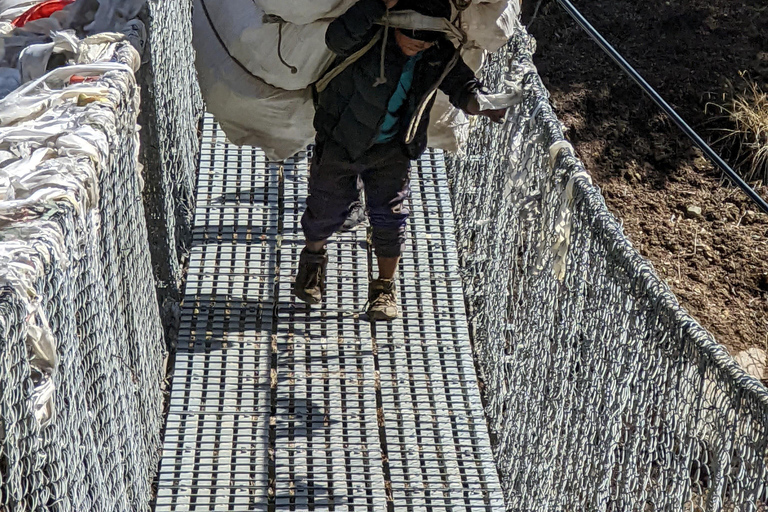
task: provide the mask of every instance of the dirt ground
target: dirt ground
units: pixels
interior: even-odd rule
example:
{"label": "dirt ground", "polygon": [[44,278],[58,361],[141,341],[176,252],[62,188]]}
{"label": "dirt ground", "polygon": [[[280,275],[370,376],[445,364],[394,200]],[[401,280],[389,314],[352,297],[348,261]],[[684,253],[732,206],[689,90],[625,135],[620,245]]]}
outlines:
{"label": "dirt ground", "polygon": [[[569,137],[605,195],[609,208],[621,220],[634,244],[651,262],[676,293],[682,305],[734,353],[749,347],[768,348],[768,218],[739,189],[729,186],[686,137],[591,40],[553,0],[545,0],[529,28],[539,44],[535,61]],[[740,73],[746,72],[766,90],[768,81],[768,4],[763,0],[590,0],[574,0],[574,4],[707,141],[716,142],[730,125],[710,106],[746,84]],[[530,24],[538,0],[523,0],[523,23]],[[724,144],[714,145],[729,160],[734,156]],[[768,199],[768,186],[757,189]]]}

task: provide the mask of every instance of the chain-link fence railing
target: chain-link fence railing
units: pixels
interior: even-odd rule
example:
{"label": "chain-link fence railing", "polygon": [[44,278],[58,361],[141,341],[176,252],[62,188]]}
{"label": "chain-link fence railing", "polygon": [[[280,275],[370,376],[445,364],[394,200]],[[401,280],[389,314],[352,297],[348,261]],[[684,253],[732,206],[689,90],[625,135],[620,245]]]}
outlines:
{"label": "chain-link fence railing", "polygon": [[757,381],[746,375],[714,340],[679,305],[668,288],[630,244],[581,165],[570,150],[531,60],[533,41],[522,33],[491,61],[486,82],[519,92],[521,101],[502,128],[480,123],[472,127],[466,154],[454,159],[450,167],[462,268],[479,369],[484,380],[488,416],[510,511],[766,511],[768,502],[768,391]]}
{"label": "chain-link fence railing", "polygon": [[[56,510],[73,512],[147,510],[158,457],[162,421],[165,348],[155,294],[137,161],[139,139],[137,130],[138,88],[132,71],[139,65],[136,51],[123,42],[105,62],[56,69],[24,93],[12,93],[0,106],[3,167],[0,173],[0,435],[0,510],[11,512]],[[110,53],[105,45],[100,54]]]}
{"label": "chain-link fence railing", "polygon": [[142,129],[142,159],[146,184],[144,192],[151,253],[158,286],[158,295],[169,341],[173,341],[183,278],[183,270],[189,249],[199,148],[199,123],[204,109],[194,68],[194,53],[192,45],[192,2],[188,0],[149,0],[143,16],[149,34],[147,54],[148,60],[138,73],[139,81],[142,85],[142,112],[139,119]]}

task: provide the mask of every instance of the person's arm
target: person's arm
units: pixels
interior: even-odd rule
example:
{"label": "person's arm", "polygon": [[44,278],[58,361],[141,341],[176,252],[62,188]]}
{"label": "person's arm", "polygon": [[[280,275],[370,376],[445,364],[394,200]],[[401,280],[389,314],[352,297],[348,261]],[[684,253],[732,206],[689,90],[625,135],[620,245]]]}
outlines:
{"label": "person's arm", "polygon": [[329,25],[326,34],[326,44],[331,51],[340,56],[348,56],[360,48],[372,38],[375,32],[375,23],[383,17],[389,9],[395,6],[399,0],[359,0],[346,11]]}
{"label": "person's arm", "polygon": [[470,115],[482,115],[497,123],[501,123],[506,115],[507,109],[501,109],[481,111],[479,105],[476,95],[481,93],[482,85],[471,70],[460,57],[458,62],[448,74],[440,86],[440,89],[447,94],[452,105],[462,110]]}

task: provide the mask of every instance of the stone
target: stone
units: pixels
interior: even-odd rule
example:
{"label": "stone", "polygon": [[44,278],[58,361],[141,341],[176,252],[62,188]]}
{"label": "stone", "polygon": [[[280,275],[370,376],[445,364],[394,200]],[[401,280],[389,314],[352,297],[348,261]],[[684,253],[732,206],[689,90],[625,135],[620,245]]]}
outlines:
{"label": "stone", "polygon": [[760,381],[768,381],[768,354],[765,350],[755,347],[739,352],[733,359],[751,376]]}
{"label": "stone", "polygon": [[698,206],[692,205],[688,205],[685,210],[685,214],[687,218],[700,219],[702,218],[702,208]]}

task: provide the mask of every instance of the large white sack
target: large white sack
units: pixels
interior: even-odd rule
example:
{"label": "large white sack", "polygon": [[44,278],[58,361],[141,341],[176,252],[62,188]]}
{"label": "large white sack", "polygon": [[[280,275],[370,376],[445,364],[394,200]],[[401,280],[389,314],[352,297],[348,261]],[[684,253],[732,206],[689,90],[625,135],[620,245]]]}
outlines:
{"label": "large white sack", "polygon": [[279,16],[286,21],[300,25],[311,23],[321,19],[336,18],[348,10],[358,0],[254,0],[266,13]]}
{"label": "large white sack", "polygon": [[468,125],[469,119],[467,115],[462,111],[453,107],[444,93],[438,91],[435,102],[430,114],[430,125],[428,128],[428,143],[430,147],[438,148],[455,153],[461,145],[459,143],[461,132],[464,126]]}
{"label": "large white sack", "polygon": [[[453,152],[457,151],[459,147],[462,147],[461,138],[466,136],[469,119],[466,114],[451,105],[447,96],[439,90],[434,105],[431,111],[430,124],[428,131],[429,146]],[[466,64],[477,74],[483,68],[488,52],[480,48],[464,48],[462,52],[462,57]]]}
{"label": "large white sack", "polygon": [[[468,47],[461,53],[464,60],[477,74],[483,66],[488,53],[498,51],[514,33],[519,17],[520,3],[516,0],[475,1],[462,15],[462,28],[468,35]],[[431,146],[454,152],[463,145],[462,140],[468,135],[469,118],[462,112],[452,106],[445,95],[440,92],[437,96],[431,115],[431,122],[428,132],[429,142]],[[493,91],[497,84],[485,84],[487,88]]]}
{"label": "large white sack", "polygon": [[[279,60],[278,49],[280,24],[274,23],[262,23],[263,13],[251,0],[206,0],[205,4],[214,26],[232,55],[244,65],[249,71],[273,86],[288,90],[298,90],[306,88],[320,78],[333,60],[334,56],[325,43],[325,36],[330,20],[320,21],[302,25],[290,23],[283,24],[281,52],[285,61],[297,70],[296,74]],[[292,3],[287,0],[281,0],[288,4]]]}
{"label": "large white sack", "polygon": [[276,88],[254,77],[242,69],[231,59],[214,34],[197,0],[194,11],[193,24],[193,43],[196,53],[196,65],[200,86],[208,109],[216,118],[232,143],[240,145],[250,145],[262,147],[271,160],[283,160],[302,150],[313,141],[315,133],[313,126],[314,109],[310,90],[287,91]]}
{"label": "large white sack", "polygon": [[517,0],[505,0],[492,3],[480,2],[472,3],[462,15],[461,23],[462,29],[466,32],[471,45],[479,47],[492,53],[501,48],[514,33],[516,23],[519,17],[520,6]]}

